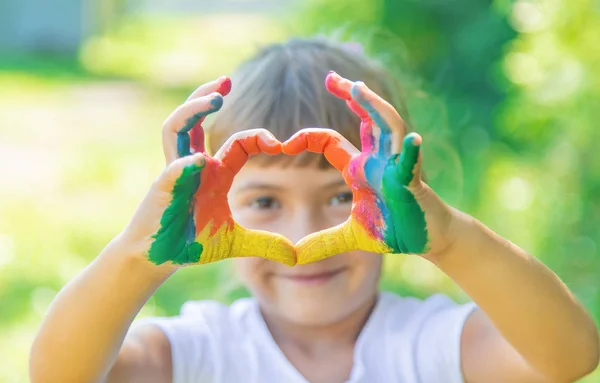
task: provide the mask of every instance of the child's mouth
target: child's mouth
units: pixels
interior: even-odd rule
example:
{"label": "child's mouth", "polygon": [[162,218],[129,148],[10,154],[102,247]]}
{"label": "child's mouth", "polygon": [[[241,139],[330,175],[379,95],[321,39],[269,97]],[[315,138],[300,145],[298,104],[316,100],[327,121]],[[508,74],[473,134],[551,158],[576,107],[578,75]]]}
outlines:
{"label": "child's mouth", "polygon": [[312,285],[323,284],[334,278],[334,277],[343,272],[347,268],[343,267],[337,269],[309,274],[305,274],[285,275],[283,277],[296,283],[308,285]]}

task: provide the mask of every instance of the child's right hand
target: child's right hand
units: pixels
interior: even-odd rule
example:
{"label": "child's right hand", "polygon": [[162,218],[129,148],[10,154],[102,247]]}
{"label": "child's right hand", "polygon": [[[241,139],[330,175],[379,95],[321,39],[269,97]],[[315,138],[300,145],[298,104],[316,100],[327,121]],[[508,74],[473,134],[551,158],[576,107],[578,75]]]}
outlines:
{"label": "child's right hand", "polygon": [[256,256],[278,261],[290,266],[296,263],[294,246],[287,238],[273,233],[245,229],[233,221],[228,203],[227,194],[234,178],[250,156],[261,152],[271,155],[281,153],[281,143],[265,129],[256,129],[238,133],[231,137],[212,158],[204,149],[204,133],[201,124],[205,117],[221,108],[224,96],[229,92],[231,84],[228,78],[222,77],[199,88],[167,118],[163,126],[163,146],[167,167],[154,183],[138,208],[129,224],[119,238],[119,246],[125,246],[146,257],[155,264],[182,265],[213,262],[232,257]]}

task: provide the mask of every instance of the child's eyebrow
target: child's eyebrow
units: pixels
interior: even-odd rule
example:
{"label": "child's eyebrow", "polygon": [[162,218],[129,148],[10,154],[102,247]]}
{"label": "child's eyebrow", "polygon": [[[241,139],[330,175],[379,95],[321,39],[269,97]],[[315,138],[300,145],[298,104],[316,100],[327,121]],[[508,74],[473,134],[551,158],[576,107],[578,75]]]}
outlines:
{"label": "child's eyebrow", "polygon": [[341,180],[334,181],[326,184],[321,188],[326,189],[333,188],[335,187],[346,186],[346,182],[343,179]]}
{"label": "child's eyebrow", "polygon": [[[263,183],[251,181],[243,184],[237,189],[240,190],[256,189],[269,190],[283,190],[286,188],[284,187],[267,183]],[[336,187],[345,186],[346,184],[344,180],[337,180],[326,184],[321,187],[323,189],[328,189]]]}
{"label": "child's eyebrow", "polygon": [[281,190],[285,188],[276,185],[265,183],[253,182],[249,182],[244,184],[240,185],[239,189],[241,190],[250,189],[262,189],[277,190]]}

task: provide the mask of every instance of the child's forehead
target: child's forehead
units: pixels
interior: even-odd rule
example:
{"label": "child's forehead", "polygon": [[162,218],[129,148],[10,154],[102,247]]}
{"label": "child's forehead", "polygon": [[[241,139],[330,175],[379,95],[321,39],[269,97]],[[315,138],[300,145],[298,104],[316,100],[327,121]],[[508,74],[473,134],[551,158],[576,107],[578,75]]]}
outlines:
{"label": "child's forehead", "polygon": [[326,166],[322,166],[318,157],[311,162],[301,163],[292,161],[283,157],[274,156],[270,157],[266,156],[262,158],[258,155],[249,159],[249,160],[235,178],[235,182],[238,186],[247,184],[256,185],[271,185],[279,187],[291,188],[300,190],[320,188],[324,185],[328,185],[344,183],[344,179],[341,173],[325,161]]}
{"label": "child's forehead", "polygon": [[262,153],[250,157],[246,165],[249,166],[263,168],[265,171],[270,170],[281,170],[292,171],[296,169],[317,170],[329,170],[334,169],[333,167],[321,153],[315,153],[305,152],[295,156],[291,156],[284,154],[280,154],[271,156]]}

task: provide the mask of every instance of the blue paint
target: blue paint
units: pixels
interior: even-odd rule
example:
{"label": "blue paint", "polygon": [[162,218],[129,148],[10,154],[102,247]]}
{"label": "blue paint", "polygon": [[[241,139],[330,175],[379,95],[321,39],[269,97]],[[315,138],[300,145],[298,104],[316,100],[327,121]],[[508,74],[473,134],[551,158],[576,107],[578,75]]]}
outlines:
{"label": "blue paint", "polygon": [[177,148],[179,157],[183,157],[191,154],[190,149],[190,140],[189,131],[200,121],[210,114],[216,112],[222,107],[223,103],[223,97],[219,94],[212,99],[210,103],[211,107],[208,111],[200,112],[195,114],[187,120],[184,126],[177,134]]}
{"label": "blue paint", "polygon": [[385,166],[385,160],[382,158],[375,155],[370,155],[366,160],[364,164],[364,172],[366,180],[369,186],[374,190],[379,193],[381,190],[381,180],[383,175],[383,171]]}
{"label": "blue paint", "polygon": [[378,153],[386,157],[390,155],[391,151],[391,147],[392,131],[390,127],[377,110],[372,105],[369,101],[365,99],[363,94],[359,87],[362,82],[355,82],[351,89],[352,98],[368,113],[371,119],[380,129]]}

